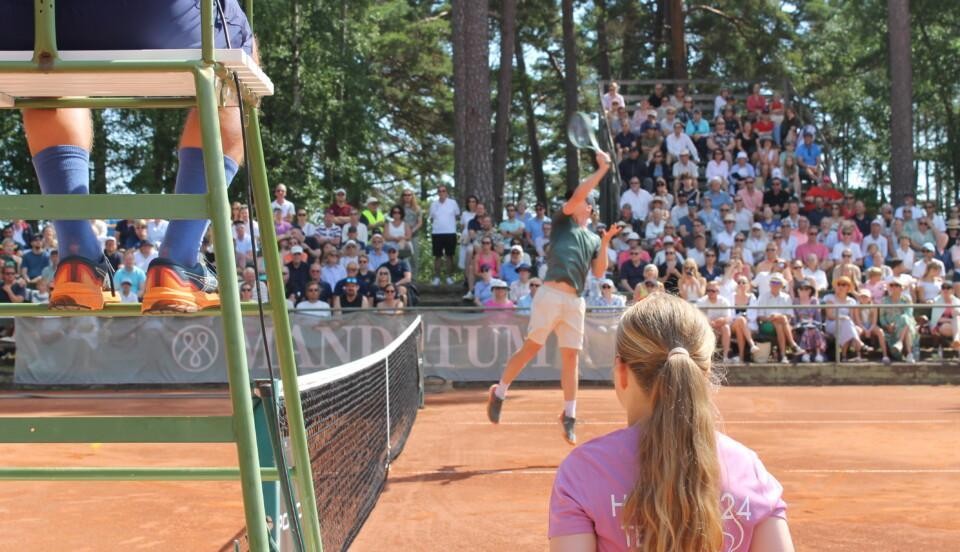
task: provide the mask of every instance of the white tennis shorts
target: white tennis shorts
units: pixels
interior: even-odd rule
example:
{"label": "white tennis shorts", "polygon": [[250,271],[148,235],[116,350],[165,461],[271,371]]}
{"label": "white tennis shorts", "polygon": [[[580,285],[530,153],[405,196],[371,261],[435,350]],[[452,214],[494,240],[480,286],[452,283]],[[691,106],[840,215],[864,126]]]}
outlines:
{"label": "white tennis shorts", "polygon": [[562,292],[547,286],[541,286],[534,297],[532,304],[527,338],[543,346],[552,331],[556,333],[559,347],[582,350],[584,337],[585,302],[583,298],[570,294]]}

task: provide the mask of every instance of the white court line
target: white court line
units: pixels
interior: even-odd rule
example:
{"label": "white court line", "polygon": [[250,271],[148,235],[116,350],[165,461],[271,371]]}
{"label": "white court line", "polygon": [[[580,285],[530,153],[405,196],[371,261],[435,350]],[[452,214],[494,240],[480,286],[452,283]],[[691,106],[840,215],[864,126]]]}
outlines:
{"label": "white court line", "polygon": [[[862,420],[721,420],[718,425],[846,425],[869,424],[904,425],[929,424],[958,424],[960,420],[954,419],[893,420],[878,420],[874,419]],[[550,426],[557,425],[557,421],[504,421],[498,425],[519,426]],[[578,420],[577,425],[625,426],[625,422],[621,420],[617,421],[602,421]],[[458,425],[471,426],[494,425],[487,421],[465,421],[463,422],[445,422],[445,425]]]}
{"label": "white court line", "polygon": [[[444,470],[427,470],[405,471],[390,470],[390,477],[430,477],[443,475],[454,476],[531,476],[548,475],[552,476],[556,474],[556,469],[518,469],[514,470],[508,469],[502,470],[487,469],[483,470],[466,470],[462,471]],[[805,474],[859,474],[868,475],[872,474],[901,475],[936,474],[960,474],[960,468],[928,469],[898,469],[872,468],[856,469],[780,469],[775,471],[779,472]]]}

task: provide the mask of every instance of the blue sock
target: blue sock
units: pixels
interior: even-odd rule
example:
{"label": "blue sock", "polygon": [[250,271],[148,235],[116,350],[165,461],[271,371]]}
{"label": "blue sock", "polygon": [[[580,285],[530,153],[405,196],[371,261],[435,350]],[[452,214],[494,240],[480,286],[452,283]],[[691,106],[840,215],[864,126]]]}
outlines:
{"label": "blue sock", "polygon": [[[84,195],[89,193],[89,152],[82,147],[70,145],[59,145],[46,148],[35,155],[32,160],[43,193],[57,195],[67,194]],[[88,220],[59,220],[54,222],[59,245],[60,259],[70,256],[80,256],[95,262],[102,256],[102,250]]]}
{"label": "blue sock", "polygon": [[[169,259],[176,263],[189,267],[196,265],[198,261],[198,254],[208,220],[172,220],[169,224],[159,251],[159,257]],[[190,194],[202,194],[207,192],[202,152],[201,148],[184,148],[179,150],[179,165],[175,189],[175,193]],[[231,157],[224,156],[224,165],[227,187],[240,168]]]}

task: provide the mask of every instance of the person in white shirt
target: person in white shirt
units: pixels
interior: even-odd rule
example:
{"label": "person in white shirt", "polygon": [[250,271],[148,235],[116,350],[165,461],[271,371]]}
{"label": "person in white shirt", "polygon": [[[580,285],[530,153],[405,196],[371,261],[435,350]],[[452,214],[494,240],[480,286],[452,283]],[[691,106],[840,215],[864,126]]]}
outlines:
{"label": "person in white shirt", "polygon": [[271,204],[271,210],[280,209],[282,218],[288,222],[293,222],[296,209],[293,203],[287,200],[286,201],[287,187],[283,184],[279,184],[274,188],[275,200]]}
{"label": "person in white shirt", "polygon": [[848,250],[853,254],[852,262],[862,267],[863,259],[863,254],[859,244],[853,241],[853,228],[850,226],[844,226],[840,231],[840,240],[833,247],[831,258],[836,262],[840,261],[844,252]]}
{"label": "person in white shirt", "polygon": [[781,357],[781,363],[790,364],[790,355],[801,352],[793,337],[791,325],[792,299],[784,290],[785,281],[780,274],[772,274],[769,280],[770,292],[761,294],[757,302],[757,307],[772,307],[770,308],[758,309],[756,318],[759,324],[760,334],[776,338]]}
{"label": "person in white shirt", "polygon": [[804,260],[804,265],[802,272],[804,279],[811,279],[815,282],[817,293],[824,291],[828,288],[828,283],[826,273],[819,266],[819,262],[817,257],[814,253],[809,253]]}
{"label": "person in white shirt", "polygon": [[630,204],[634,218],[642,220],[646,220],[648,216],[649,206],[653,196],[647,191],[640,187],[640,179],[634,176],[629,182],[629,189],[624,192],[621,196],[619,206],[621,207],[625,204]]}
{"label": "person in white shirt", "polygon": [[929,264],[936,264],[940,266],[940,275],[946,274],[945,266],[942,261],[934,257],[936,251],[934,246],[931,242],[927,242],[923,245],[922,256],[920,259],[913,263],[911,274],[916,278],[921,278],[925,273]]}
{"label": "person in white shirt", "polygon": [[319,299],[321,290],[319,285],[315,282],[311,282],[307,286],[305,293],[306,298],[296,305],[295,312],[305,315],[322,318],[327,318],[331,316],[331,308],[328,303]]}
{"label": "person in white shirt", "polygon": [[237,266],[242,267],[246,266],[247,259],[252,256],[253,250],[253,244],[251,238],[247,233],[248,229],[247,225],[241,221],[234,221],[234,246],[236,257]]}
{"label": "person in white shirt", "polygon": [[608,92],[602,96],[602,105],[605,111],[610,111],[614,109],[614,101],[618,107],[625,107],[625,102],[623,96],[619,94],[619,85],[615,82],[611,82],[608,88]]}
{"label": "person in white shirt", "polygon": [[939,233],[946,233],[947,227],[944,217],[936,211],[936,204],[931,201],[927,201],[924,205],[925,212],[924,216],[928,221],[931,227]]}
{"label": "person in white shirt", "polygon": [[735,227],[737,231],[745,234],[750,232],[754,223],[754,213],[745,207],[744,206],[744,199],[738,195],[733,197],[734,205],[734,209],[732,213],[736,220]]}
{"label": "person in white shirt", "polygon": [[134,254],[134,264],[143,271],[146,271],[151,261],[158,257],[158,253],[152,242],[148,240],[144,240]]}
{"label": "person in white shirt", "polygon": [[438,189],[438,199],[431,203],[429,210],[429,218],[431,222],[431,233],[434,262],[434,277],[432,281],[433,285],[439,285],[442,268],[443,260],[447,261],[447,274],[446,283],[453,284],[454,258],[458,239],[457,232],[457,219],[460,214],[460,209],[456,201],[448,196],[448,191],[446,185],[441,185]]}
{"label": "person in white shirt", "polygon": [[751,227],[750,232],[744,244],[744,249],[750,252],[754,259],[763,257],[767,245],[769,241],[760,223],[753,223]]}
{"label": "person in white shirt", "polygon": [[[726,308],[711,308],[702,311],[707,317],[714,332],[721,339],[722,351],[722,362],[726,361],[729,355],[731,339],[731,323],[733,319],[733,312],[730,308],[730,302],[719,294],[718,282],[709,282],[706,286],[706,295],[697,300],[696,304],[698,308],[709,307],[728,307]],[[737,363],[740,359],[734,359]]]}
{"label": "person in white shirt", "polygon": [[354,208],[350,211],[350,215],[348,221],[342,225],[341,232],[341,243],[345,243],[349,238],[350,240],[349,233],[351,228],[355,228],[357,230],[357,234],[353,239],[363,244],[368,244],[369,232],[367,225],[360,220],[360,211]]}
{"label": "person in white shirt", "polygon": [[132,282],[128,280],[123,280],[118,294],[120,298],[120,303],[139,303],[140,301],[139,297],[132,290]]}
{"label": "person in white shirt", "polygon": [[729,262],[731,249],[735,246],[738,233],[735,227],[736,220],[733,215],[727,214],[723,219],[723,230],[714,236],[714,243],[719,251],[719,262],[724,263]]}
{"label": "person in white shirt", "polygon": [[166,232],[169,222],[163,219],[157,218],[147,221],[147,238],[159,248]]}
{"label": "person in white shirt", "polygon": [[867,250],[871,244],[876,244],[883,259],[888,258],[889,250],[888,242],[885,236],[882,235],[883,223],[880,219],[875,219],[871,221],[870,234],[864,237],[861,244],[863,251]]}
{"label": "person in white shirt", "polygon": [[673,123],[673,132],[667,135],[665,140],[668,156],[667,163],[672,163],[680,158],[680,154],[685,150],[689,152],[695,162],[699,163],[700,160],[695,145],[690,137],[684,133],[685,124],[678,120]]}
{"label": "person in white shirt", "polygon": [[685,174],[689,174],[695,178],[699,176],[699,169],[697,164],[690,160],[690,150],[682,149],[679,153],[679,160],[673,164],[672,173],[674,179],[678,179]]}
{"label": "person in white shirt", "polygon": [[904,210],[912,210],[912,219],[917,220],[925,215],[924,210],[915,205],[915,197],[913,194],[909,194],[903,197],[904,204],[903,206],[897,207],[894,213],[894,218],[903,220],[904,216],[903,214]]}

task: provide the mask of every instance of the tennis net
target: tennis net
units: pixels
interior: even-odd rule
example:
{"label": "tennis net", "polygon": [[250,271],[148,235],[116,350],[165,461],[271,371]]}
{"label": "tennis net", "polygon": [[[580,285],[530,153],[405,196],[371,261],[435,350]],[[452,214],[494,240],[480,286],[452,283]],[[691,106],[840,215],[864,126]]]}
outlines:
{"label": "tennis net", "polygon": [[[377,502],[385,483],[389,465],[401,452],[412,428],[422,400],[421,349],[421,320],[418,316],[401,334],[382,350],[349,363],[298,378],[313,479],[319,513],[321,535],[325,552],[347,550]],[[289,444],[289,421],[281,398],[279,423],[285,449]],[[290,535],[278,534],[277,542],[281,551],[292,550]],[[260,382],[261,393],[269,392],[269,382]]]}

